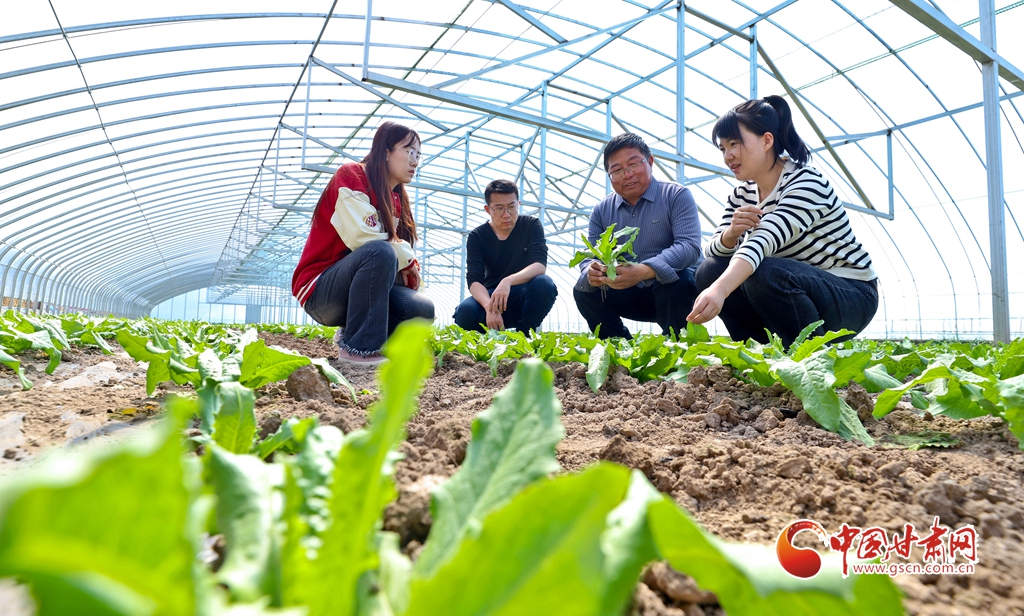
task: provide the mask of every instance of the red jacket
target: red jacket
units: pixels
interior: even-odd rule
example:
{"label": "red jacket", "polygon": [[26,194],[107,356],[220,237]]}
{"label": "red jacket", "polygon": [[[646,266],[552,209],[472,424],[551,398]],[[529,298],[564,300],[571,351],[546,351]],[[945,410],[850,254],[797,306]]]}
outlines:
{"label": "red jacket", "polygon": [[[388,239],[383,224],[377,220],[376,197],[373,193],[362,165],[357,163],[347,163],[338,169],[320,196],[309,235],[292,279],[292,293],[302,306],[315,288],[316,281],[323,272],[350,252],[371,241]],[[399,270],[404,270],[416,263],[411,245],[407,241],[395,239],[392,243],[397,253]],[[398,194],[392,193],[395,219],[400,218],[401,204]]]}

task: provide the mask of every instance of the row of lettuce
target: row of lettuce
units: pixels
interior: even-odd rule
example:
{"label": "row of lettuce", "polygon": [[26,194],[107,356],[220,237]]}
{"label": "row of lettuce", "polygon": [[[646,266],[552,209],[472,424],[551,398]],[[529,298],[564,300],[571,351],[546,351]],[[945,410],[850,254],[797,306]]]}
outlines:
{"label": "row of lettuce", "polygon": [[[30,587],[41,615],[78,613],[121,615],[257,614],[334,615],[624,614],[643,566],[663,559],[716,595],[728,614],[901,614],[899,593],[887,576],[840,576],[838,559],[831,559],[814,579],[800,580],[783,573],[772,547],[726,543],[705,532],[669,498],[657,492],[642,473],[604,462],[575,474],[560,474],[554,450],[564,434],[551,368],[537,358],[518,361],[511,381],[475,420],[464,463],[432,496],[433,526],[415,563],[400,550],[398,535],[381,530],[384,508],[395,498],[394,467],[423,382],[435,366],[443,337],[421,323],[404,323],[385,347],[390,361],[379,372],[380,399],[369,411],[367,428],[344,434],[313,419],[285,421],[278,432],[260,440],[257,434],[254,387],[284,378],[301,363],[247,335],[193,324],[134,323],[113,333],[131,355],[147,353],[158,380],[165,374],[195,386],[195,396],[167,396],[163,425],[123,444],[68,449],[54,453],[0,485],[0,576],[15,576]],[[182,441],[182,428],[198,416],[199,435]],[[92,322],[94,332],[116,324]]]}
{"label": "row of lettuce", "polygon": [[821,323],[811,323],[787,349],[778,337],[770,335],[770,343],[742,342],[719,336],[712,338],[704,327],[690,324],[684,335],[668,337],[643,333],[631,340],[615,339],[604,342],[588,334],[491,332],[469,332],[453,326],[437,332],[433,346],[439,362],[447,352],[458,352],[490,365],[493,373],[502,360],[531,356],[554,362],[581,362],[588,365],[587,380],[596,393],[613,366],[620,366],[641,382],[659,378],[686,381],[690,369],[699,365],[728,365],[738,379],[764,386],[780,383],[802,399],[804,410],[822,427],[870,446],[874,443],[857,414],[835,390],[857,382],[870,393],[877,393],[874,418],[885,417],[905,395],[916,409],[957,419],[968,419],[990,415],[1003,419],[1024,449],[1024,338],[1005,345],[1000,344],[941,341],[913,344],[909,341],[841,340],[854,333],[846,330],[810,337]]}
{"label": "row of lettuce", "polygon": [[[503,331],[471,332],[452,326],[435,331],[430,340],[438,366],[449,353],[458,353],[488,364],[495,375],[502,361],[533,357],[549,362],[580,362],[587,365],[587,381],[597,393],[613,366],[620,366],[640,381],[662,378],[685,381],[691,368],[700,365],[728,365],[739,379],[765,386],[781,383],[802,400],[805,412],[824,428],[869,446],[875,444],[857,414],[835,390],[857,382],[870,393],[878,393],[873,416],[883,418],[906,395],[916,409],[961,420],[989,415],[1002,418],[1019,441],[1024,444],[1024,339],[1005,345],[959,342],[934,342],[914,345],[907,341],[838,340],[852,334],[846,330],[809,337],[820,323],[814,323],[787,349],[774,335],[768,344],[710,336],[704,327],[692,324],[678,336],[642,334],[631,340],[602,341],[590,334]],[[221,367],[251,389],[280,378],[312,360],[331,381],[352,388],[326,361],[266,347],[253,330],[241,333],[226,326],[200,322],[106,319],[69,315],[58,318],[29,316],[9,311],[0,317],[0,363],[14,370],[25,389],[31,387],[16,354],[33,348],[50,356],[46,372],[52,373],[71,344],[94,346],[111,353],[105,339],[115,338],[135,360],[148,362],[147,387],[150,394],[161,381],[200,386],[202,364],[229,347],[236,351],[225,356]],[[305,338],[332,338],[335,328],[311,325],[272,324],[258,326],[263,331]]]}

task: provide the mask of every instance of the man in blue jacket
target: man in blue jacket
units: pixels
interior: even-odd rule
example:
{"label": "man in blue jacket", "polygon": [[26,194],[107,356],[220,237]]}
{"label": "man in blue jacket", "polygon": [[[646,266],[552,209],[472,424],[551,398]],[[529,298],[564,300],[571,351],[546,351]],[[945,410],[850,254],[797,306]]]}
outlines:
{"label": "man in blue jacket", "polygon": [[696,296],[694,272],[702,260],[700,225],[695,202],[689,189],[675,182],[659,181],[653,177],[653,157],[650,149],[639,135],[625,133],[612,139],[604,149],[604,163],[614,191],[594,208],[589,221],[588,238],[592,245],[613,222],[617,231],[627,226],[641,229],[633,245],[636,262],[616,267],[615,281],[606,278],[606,265],[590,258],[580,264],[582,273],[573,291],[577,306],[593,332],[600,326],[600,338],[618,337],[632,338],[621,318],[658,323],[664,333],[686,331],[686,320]]}

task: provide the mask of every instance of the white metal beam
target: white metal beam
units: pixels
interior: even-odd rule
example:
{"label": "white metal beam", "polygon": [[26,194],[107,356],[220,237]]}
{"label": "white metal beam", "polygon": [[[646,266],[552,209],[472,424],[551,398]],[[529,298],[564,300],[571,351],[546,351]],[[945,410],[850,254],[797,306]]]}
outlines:
{"label": "white metal beam", "polygon": [[521,6],[509,0],[495,0],[510,10],[552,39],[559,43],[564,43],[568,40],[562,36],[533,16],[525,9]]}
{"label": "white metal beam", "polygon": [[890,0],[893,4],[969,55],[980,63],[997,62],[999,75],[1019,89],[1024,90],[1024,72],[998,55],[993,46],[988,45],[972,36],[929,3],[919,0]]}
{"label": "white metal beam", "polygon": [[[367,79],[370,83],[419,95],[492,115],[551,130],[600,143],[606,143],[611,139],[610,135],[581,127],[571,126],[555,118],[547,118],[476,99],[376,73],[370,72]],[[731,176],[727,169],[705,163],[687,156],[681,156],[671,152],[651,148],[656,157],[675,162],[679,162],[708,172]]]}

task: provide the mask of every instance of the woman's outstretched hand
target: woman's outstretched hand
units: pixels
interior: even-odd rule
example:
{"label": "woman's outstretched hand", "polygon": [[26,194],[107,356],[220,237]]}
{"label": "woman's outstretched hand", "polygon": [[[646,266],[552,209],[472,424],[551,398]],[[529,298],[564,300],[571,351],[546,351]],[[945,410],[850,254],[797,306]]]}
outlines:
{"label": "woman's outstretched hand", "polygon": [[704,324],[720,314],[726,297],[726,295],[713,286],[700,293],[694,303],[692,312],[687,316],[687,321],[699,324]]}

